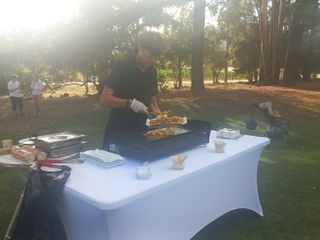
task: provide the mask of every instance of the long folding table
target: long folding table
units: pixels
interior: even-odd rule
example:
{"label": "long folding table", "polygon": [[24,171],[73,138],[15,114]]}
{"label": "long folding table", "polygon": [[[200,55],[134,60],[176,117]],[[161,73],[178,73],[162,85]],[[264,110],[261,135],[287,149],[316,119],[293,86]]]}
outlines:
{"label": "long folding table", "polygon": [[[261,153],[266,145],[270,142],[268,138],[244,135],[237,139],[217,139],[216,132],[212,131],[210,137],[210,143],[206,146],[202,146],[183,153],[187,155],[184,170],[174,170],[170,157],[150,162],[152,177],[146,180],[141,180],[136,177],[134,169],[142,163],[128,159],[126,164],[111,168],[104,168],[89,162],[73,166],[71,174],[65,186],[63,196],[59,204],[59,209],[69,240],[188,240],[208,224],[229,211],[242,208],[253,210],[262,216],[263,212],[260,204],[257,186],[257,168]],[[224,153],[215,153],[213,140],[221,140],[226,142]]]}

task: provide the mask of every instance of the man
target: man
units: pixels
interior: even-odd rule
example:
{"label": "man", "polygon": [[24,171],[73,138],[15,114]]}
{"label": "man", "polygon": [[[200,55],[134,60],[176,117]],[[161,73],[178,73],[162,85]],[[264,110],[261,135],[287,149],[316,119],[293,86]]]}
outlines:
{"label": "man", "polygon": [[160,111],[156,96],[158,92],[157,79],[157,72],[154,66],[157,57],[166,50],[167,45],[160,33],[148,31],[140,33],[138,39],[138,52],[135,57],[123,60],[115,64],[103,90],[100,100],[101,105],[112,108],[110,114],[109,120],[106,126],[103,143],[103,149],[109,150],[109,142],[113,135],[122,130],[129,131],[138,131],[142,132],[146,130],[146,121],[148,112],[150,111],[157,115]]}
{"label": "man", "polygon": [[34,103],[35,110],[35,114],[36,116],[40,116],[41,114],[41,101],[42,101],[41,97],[43,89],[45,85],[41,80],[39,76],[36,80],[32,80],[31,85],[32,92]]}
{"label": "man", "polygon": [[[23,110],[23,103],[22,96],[23,96],[21,91],[20,82],[18,81],[18,77],[16,74],[12,74],[11,76],[11,80],[8,82],[8,86],[9,94],[11,100],[12,106],[12,110],[16,116],[20,115],[22,116],[24,115]],[[17,108],[18,106],[18,110],[17,112]]]}

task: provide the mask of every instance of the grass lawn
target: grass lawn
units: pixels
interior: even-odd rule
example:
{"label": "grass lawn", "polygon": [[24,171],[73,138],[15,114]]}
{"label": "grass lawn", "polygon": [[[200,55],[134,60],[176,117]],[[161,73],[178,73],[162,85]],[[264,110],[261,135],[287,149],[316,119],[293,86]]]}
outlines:
{"label": "grass lawn", "polygon": [[[237,128],[246,134],[259,135],[265,131],[267,125],[261,114],[257,113],[258,129],[254,131],[245,130],[245,123],[249,117],[252,103],[268,100],[272,101],[275,109],[279,110],[283,116],[290,120],[291,125],[290,138],[285,142],[274,140],[267,146],[262,155],[258,171],[258,185],[261,203],[264,211],[263,218],[248,210],[237,210],[227,214],[210,224],[194,236],[193,240],[211,240],[215,239],[238,240],[315,240],[320,239],[320,177],[320,81],[300,85],[296,88],[268,87],[260,87],[243,84],[216,85],[208,87],[205,93],[197,95],[192,94],[186,90],[164,92],[160,93],[160,103],[163,110],[172,109],[174,113],[184,115],[190,118],[209,120],[214,128],[225,126]],[[12,138],[16,141],[33,135],[44,134],[65,130],[86,134],[88,142],[86,149],[98,148],[101,142],[108,112],[98,105],[98,97],[94,95],[84,96],[81,89],[70,87],[55,93],[47,93],[43,102],[44,115],[38,118],[33,116],[32,100],[25,99],[26,116],[22,118],[11,116],[9,99],[5,96],[0,97],[0,139]],[[4,235],[23,186],[27,175],[27,170],[23,168],[6,168],[0,166],[0,238]],[[69,97],[61,97],[63,91],[69,92]]]}

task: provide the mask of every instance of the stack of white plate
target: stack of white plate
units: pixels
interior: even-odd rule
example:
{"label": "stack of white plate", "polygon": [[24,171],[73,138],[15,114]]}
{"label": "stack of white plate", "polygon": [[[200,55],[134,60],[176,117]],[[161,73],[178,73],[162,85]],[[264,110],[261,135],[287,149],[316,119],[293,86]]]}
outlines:
{"label": "stack of white plate", "polygon": [[112,167],[118,165],[124,164],[125,162],[125,158],[117,154],[102,150],[96,149],[94,150],[90,150],[83,152],[80,153],[80,157],[82,160],[91,162],[96,163],[104,167]]}

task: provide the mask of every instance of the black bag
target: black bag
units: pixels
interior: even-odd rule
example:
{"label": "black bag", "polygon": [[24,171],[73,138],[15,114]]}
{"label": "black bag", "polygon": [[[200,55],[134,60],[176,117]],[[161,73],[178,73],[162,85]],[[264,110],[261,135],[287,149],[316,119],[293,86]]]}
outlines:
{"label": "black bag", "polygon": [[71,169],[67,166],[59,166],[51,165],[50,167],[38,166],[30,171],[24,192],[24,194],[17,219],[11,235],[11,240],[65,240],[67,239],[64,228],[56,207],[57,202],[59,197],[62,193],[65,184],[70,174]]}
{"label": "black bag", "polygon": [[257,127],[257,122],[255,121],[254,114],[254,108],[252,108],[251,114],[249,119],[246,123],[246,128],[249,130],[255,130]]}
{"label": "black bag", "polygon": [[248,120],[246,124],[247,129],[250,130],[255,130],[257,126],[257,122],[253,119],[255,118],[252,118]]}

